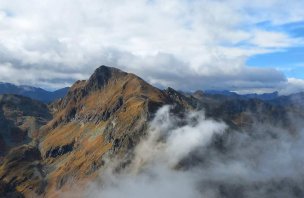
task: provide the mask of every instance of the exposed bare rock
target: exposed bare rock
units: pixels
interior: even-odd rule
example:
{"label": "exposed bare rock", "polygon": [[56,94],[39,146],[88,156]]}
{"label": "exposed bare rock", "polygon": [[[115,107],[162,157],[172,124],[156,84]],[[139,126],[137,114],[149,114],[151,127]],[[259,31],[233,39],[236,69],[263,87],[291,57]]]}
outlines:
{"label": "exposed bare rock", "polygon": [[31,99],[26,97],[14,95],[8,95],[0,95],[0,156],[8,152],[10,148],[23,144],[28,143],[34,138],[38,135],[39,128],[47,123],[51,119],[51,115],[46,105],[40,102]]}
{"label": "exposed bare rock", "polygon": [[49,181],[46,191],[47,195],[55,192],[61,189],[69,188],[71,183],[93,177],[98,169],[102,168],[105,162],[105,155],[107,158],[118,157],[123,158],[128,155],[141,138],[144,136],[148,121],[152,118],[157,109],[166,104],[171,104],[175,106],[178,111],[184,110],[193,107],[184,96],[180,95],[176,96],[177,92],[172,89],[169,91],[163,91],[152,86],[134,74],[124,72],[118,69],[101,65],[87,81],[77,81],[70,89],[65,97],[49,106],[54,116],[53,120],[43,127],[43,133],[40,134],[40,144],[39,146],[48,175]]}
{"label": "exposed bare rock", "polygon": [[39,151],[36,147],[32,146],[25,145],[13,149],[9,152],[2,162],[0,166],[0,196],[11,197],[21,197],[25,196],[30,197],[35,197],[43,194],[46,184],[45,175],[42,167],[41,160],[41,156]]}

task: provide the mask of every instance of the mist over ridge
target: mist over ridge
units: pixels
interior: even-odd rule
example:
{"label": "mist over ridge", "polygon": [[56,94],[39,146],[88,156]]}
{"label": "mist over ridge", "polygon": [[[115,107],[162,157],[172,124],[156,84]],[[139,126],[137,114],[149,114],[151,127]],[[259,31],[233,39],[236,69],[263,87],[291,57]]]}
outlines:
{"label": "mist over ridge", "polygon": [[304,197],[304,14],[304,0],[252,0],[248,1],[236,0],[119,0],[111,1],[89,0],[0,0],[0,197],[17,198],[155,198],[300,198]]}

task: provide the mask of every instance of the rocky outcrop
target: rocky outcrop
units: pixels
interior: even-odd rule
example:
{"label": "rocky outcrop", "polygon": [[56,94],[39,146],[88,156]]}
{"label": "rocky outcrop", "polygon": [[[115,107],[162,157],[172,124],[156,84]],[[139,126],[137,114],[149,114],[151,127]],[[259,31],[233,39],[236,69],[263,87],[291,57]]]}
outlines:
{"label": "rocky outcrop", "polygon": [[72,180],[77,181],[95,176],[96,171],[103,167],[106,159],[117,158],[125,158],[144,135],[146,130],[148,121],[152,118],[157,109],[166,104],[171,104],[175,106],[177,111],[184,111],[194,107],[187,98],[172,89],[164,91],[152,86],[134,74],[124,72],[118,69],[105,66],[98,67],[91,77],[85,81],[77,81],[70,89],[64,98],[50,105],[50,108],[53,113],[54,117],[48,124],[44,126],[39,138],[40,142],[39,147],[45,165],[49,171],[47,172],[49,180],[46,192],[47,195],[63,188],[68,188]]}
{"label": "rocky outcrop", "polygon": [[284,128],[292,131],[292,127],[296,125],[296,121],[289,118],[296,117],[300,119],[304,119],[303,109],[304,106],[302,106],[297,103],[293,106],[294,103],[281,103],[282,100],[286,100],[288,97],[284,96],[280,97],[275,100],[266,100],[268,101],[252,98],[254,99],[243,98],[241,97],[233,98],[229,96],[221,95],[216,95],[199,92],[196,92],[191,95],[198,100],[198,102],[205,112],[207,117],[210,117],[214,119],[221,120],[225,121],[230,127],[235,128],[239,130],[243,130],[252,127],[256,123],[267,123],[280,128]]}
{"label": "rocky outcrop", "polygon": [[47,123],[52,117],[46,105],[40,102],[31,99],[26,97],[14,95],[8,95],[0,95],[0,156],[4,155],[8,152],[10,148],[27,143],[35,139],[39,132],[39,128]]}
{"label": "rocky outcrop", "polygon": [[44,192],[46,184],[45,176],[42,164],[41,163],[41,156],[39,150],[34,146],[23,145],[23,146],[12,149],[3,160],[0,165],[0,197],[24,197],[22,196],[32,197],[38,195],[40,195]]}

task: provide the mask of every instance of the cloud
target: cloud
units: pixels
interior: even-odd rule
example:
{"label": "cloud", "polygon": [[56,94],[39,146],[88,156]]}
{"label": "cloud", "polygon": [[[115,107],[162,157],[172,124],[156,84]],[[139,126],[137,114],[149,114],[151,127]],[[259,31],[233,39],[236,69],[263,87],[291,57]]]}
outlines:
{"label": "cloud", "polygon": [[[156,0],[151,1],[137,0],[131,2],[123,0],[113,2],[92,0],[86,1],[44,1],[30,0],[26,4],[22,1],[13,2],[5,0],[0,5],[0,34],[1,38],[0,45],[0,54],[2,67],[9,65],[14,78],[9,79],[5,73],[0,73],[0,80],[25,84],[41,85],[50,88],[65,86],[75,80],[88,78],[95,68],[102,64],[118,67],[142,76],[150,82],[163,87],[172,86],[177,89],[194,89],[193,84],[199,89],[216,88],[253,89],[262,87],[260,80],[265,73],[272,72],[264,83],[264,87],[275,87],[287,81],[281,72],[274,69],[250,68],[244,64],[247,58],[256,54],[265,53],[300,44],[301,40],[292,37],[284,32],[277,32],[260,29],[255,24],[264,21],[288,23],[303,19],[302,5],[296,1],[291,1],[286,5],[277,0],[262,2],[258,0],[253,1],[249,4],[238,0],[231,0],[224,3],[220,1],[190,1],[174,0],[165,2]],[[27,71],[27,76],[17,71]],[[193,83],[186,83],[190,79],[195,79]],[[253,77],[248,77],[249,72],[253,72]],[[222,79],[221,83],[217,80],[218,76]],[[29,82],[28,74],[32,76]]]}
{"label": "cloud", "polygon": [[[205,118],[204,112],[190,112],[183,118],[179,118],[171,114],[169,105],[159,110],[149,126],[147,136],[137,145],[131,163],[124,169],[119,172],[101,171],[101,183],[96,182],[89,186],[84,193],[85,197],[103,197],[107,198],[132,197],[187,197],[191,198],[202,197],[218,198],[216,197],[303,197],[304,192],[303,183],[303,154],[302,149],[304,145],[303,128],[298,119],[290,117],[292,125],[296,130],[291,132],[281,127],[271,125],[265,120],[261,123],[255,123],[254,127],[236,131],[232,130],[224,123]],[[116,168],[110,165],[114,169]]]}
{"label": "cloud", "polygon": [[304,80],[300,79],[292,78],[288,78],[288,80],[287,85],[280,90],[280,93],[283,95],[287,95],[293,93],[300,92],[304,91]]}
{"label": "cloud", "polygon": [[259,30],[259,31],[256,32],[253,39],[251,39],[251,43],[254,45],[267,48],[283,48],[295,45],[302,41],[299,39],[300,40],[290,38],[289,36],[283,33],[276,32],[264,31]]}
{"label": "cloud", "polygon": [[138,144],[134,152],[134,158],[129,167],[121,174],[116,175],[109,172],[101,176],[103,181],[107,181],[101,187],[97,184],[91,185],[85,193],[89,197],[103,197],[108,198],[117,197],[158,197],[162,198],[173,197],[179,198],[187,197],[191,198],[200,197],[200,193],[196,187],[197,178],[193,172],[174,170],[177,165],[193,151],[206,146],[210,143],[214,135],[223,133],[226,128],[225,124],[206,119],[202,112],[195,112],[189,113],[185,119],[187,124],[180,127],[175,127],[182,121],[170,113],[170,106],[164,106],[157,112],[155,117],[151,123],[148,132],[148,136]]}

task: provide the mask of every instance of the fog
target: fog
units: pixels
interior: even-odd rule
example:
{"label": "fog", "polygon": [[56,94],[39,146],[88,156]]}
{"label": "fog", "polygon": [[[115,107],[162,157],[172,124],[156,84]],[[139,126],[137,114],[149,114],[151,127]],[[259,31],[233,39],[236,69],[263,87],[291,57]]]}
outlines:
{"label": "fog", "polygon": [[[303,131],[299,130],[292,132],[263,123],[258,123],[249,129],[241,131],[231,130],[225,123],[206,118],[203,112],[189,112],[184,118],[179,118],[170,113],[170,106],[165,106],[158,111],[154,119],[150,122],[147,134],[135,148],[132,160],[126,168],[118,172],[110,168],[100,174],[100,182],[90,184],[85,194],[86,197],[100,198],[141,197],[161,197],[189,198],[204,197],[210,198],[225,197],[304,197],[304,192],[304,155],[303,150],[304,146]],[[110,162],[109,168],[115,166]]]}

